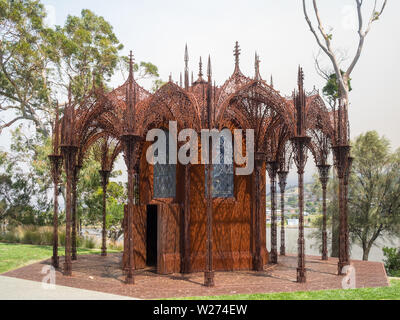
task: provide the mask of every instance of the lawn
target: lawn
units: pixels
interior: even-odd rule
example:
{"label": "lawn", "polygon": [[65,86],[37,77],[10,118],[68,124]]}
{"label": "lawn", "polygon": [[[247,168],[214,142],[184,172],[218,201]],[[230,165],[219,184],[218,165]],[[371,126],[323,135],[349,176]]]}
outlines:
{"label": "lawn", "polygon": [[239,295],[221,296],[199,297],[186,298],[181,300],[400,300],[400,278],[390,279],[390,287],[376,288],[369,288],[350,290],[335,290],[319,291],[301,292],[281,293],[261,294]]}
{"label": "lawn", "polygon": [[[43,260],[50,259],[52,255],[53,251],[52,246],[25,245],[17,244],[12,244],[0,243],[0,274]],[[102,250],[98,249],[86,249],[78,248],[78,254],[84,255],[85,254],[100,254]],[[59,251],[59,255],[63,257],[65,248],[61,247],[60,246]],[[118,251],[108,250],[108,252],[116,252]]]}

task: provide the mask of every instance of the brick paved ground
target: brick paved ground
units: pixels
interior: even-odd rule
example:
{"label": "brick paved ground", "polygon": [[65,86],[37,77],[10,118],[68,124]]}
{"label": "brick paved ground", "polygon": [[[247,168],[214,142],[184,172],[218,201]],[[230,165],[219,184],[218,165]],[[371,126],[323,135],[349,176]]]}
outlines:
{"label": "brick paved ground", "polygon": [[[337,259],[331,259],[327,261],[321,261],[319,257],[306,257],[306,263],[308,280],[306,284],[296,284],[296,256],[279,257],[279,264],[275,266],[266,266],[265,271],[260,273],[249,271],[216,273],[216,287],[211,289],[203,287],[203,273],[184,275],[177,274],[164,276],[156,274],[150,270],[136,271],[136,285],[128,286],[124,284],[124,277],[120,268],[122,255],[118,254],[112,254],[105,258],[97,255],[89,256],[80,256],[79,261],[73,262],[73,277],[65,277],[57,270],[55,282],[59,285],[145,299],[177,297],[200,296],[282,292],[337,289],[342,288],[342,277],[336,276],[337,266]],[[388,286],[388,281],[384,267],[382,263],[370,262],[352,261],[357,273],[357,288]],[[36,281],[41,281],[43,277],[41,273],[44,266],[49,264],[49,260],[6,273],[4,276]]]}

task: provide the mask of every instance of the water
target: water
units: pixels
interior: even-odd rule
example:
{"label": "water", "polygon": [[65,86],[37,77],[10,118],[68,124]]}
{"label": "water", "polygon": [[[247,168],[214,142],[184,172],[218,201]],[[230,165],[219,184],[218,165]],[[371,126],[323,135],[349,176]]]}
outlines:
{"label": "water", "polygon": [[[384,258],[382,249],[385,247],[391,247],[400,248],[400,238],[393,238],[389,240],[385,239],[379,238],[371,249],[369,257],[369,261],[383,262]],[[289,254],[297,254],[297,250],[298,228],[286,228],[286,252]],[[316,256],[321,255],[319,248],[318,243],[315,239],[311,239],[309,236],[311,233],[317,231],[314,229],[305,228],[305,239],[306,255],[312,255]],[[356,260],[362,260],[363,250],[359,245],[353,244],[351,249],[351,259]],[[267,228],[267,247],[269,251],[271,242],[270,237],[270,228]],[[280,226],[278,226],[278,252],[279,254],[280,242]],[[328,246],[329,253],[330,255],[330,243]]]}

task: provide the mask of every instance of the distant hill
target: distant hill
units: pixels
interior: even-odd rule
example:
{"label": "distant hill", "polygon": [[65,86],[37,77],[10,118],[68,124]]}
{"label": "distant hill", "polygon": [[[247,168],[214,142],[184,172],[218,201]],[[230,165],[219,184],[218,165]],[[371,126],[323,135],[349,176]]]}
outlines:
{"label": "distant hill", "polygon": [[[318,197],[313,191],[313,183],[306,183],[304,186],[305,213],[306,212],[311,215],[316,215],[320,214],[321,210],[321,201]],[[298,186],[292,186],[288,187],[285,193],[285,207],[287,215],[294,214],[298,213]],[[267,195],[267,211],[271,206],[271,202],[270,191]],[[278,186],[278,209],[280,209],[280,191]]]}

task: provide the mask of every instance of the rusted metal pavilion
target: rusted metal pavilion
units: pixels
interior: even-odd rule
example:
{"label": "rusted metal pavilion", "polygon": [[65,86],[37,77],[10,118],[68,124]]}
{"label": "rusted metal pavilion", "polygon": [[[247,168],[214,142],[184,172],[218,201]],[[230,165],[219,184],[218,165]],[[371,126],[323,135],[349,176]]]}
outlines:
{"label": "rusted metal pavilion", "polygon": [[[61,120],[57,119],[54,126],[52,169],[54,185],[54,250],[52,261],[54,267],[59,267],[57,252],[58,212],[58,188],[63,160],[66,177],[66,239],[64,275],[72,275],[72,260],[76,258],[76,188],[80,168],[89,149],[96,143],[101,143],[102,149],[103,223],[102,255],[106,255],[106,196],[109,177],[117,156],[123,153],[128,173],[128,202],[125,208],[124,229],[124,250],[123,267],[127,284],[134,284],[134,271],[146,266],[150,258],[148,217],[154,208],[157,212],[157,270],[161,273],[205,271],[205,286],[214,286],[214,271],[250,269],[262,271],[267,263],[277,264],[279,259],[277,243],[278,234],[277,217],[279,183],[281,198],[281,215],[284,222],[285,205],[284,196],[288,174],[292,163],[296,165],[299,182],[299,228],[297,281],[306,282],[304,234],[304,172],[310,151],[319,170],[323,191],[323,208],[324,222],[322,259],[327,260],[326,203],[326,191],[331,165],[327,162],[332,149],[339,180],[340,220],[340,251],[338,273],[350,263],[347,218],[347,187],[351,163],[347,109],[328,110],[317,90],[306,93],[304,86],[304,75],[300,66],[297,77],[298,87],[290,97],[284,97],[270,84],[262,79],[260,73],[260,61],[256,53],[254,77],[247,77],[240,70],[240,48],[237,42],[234,49],[235,65],[233,74],[220,88],[213,83],[210,57],[205,80],[200,58],[198,80],[189,82],[189,54],[186,46],[184,75],[177,84],[171,80],[152,95],[134,80],[132,53],[128,79],[122,86],[110,92],[95,86],[81,101],[74,101],[70,96]],[[173,167],[152,167],[143,160],[149,145],[145,140],[148,131],[154,128],[168,129],[168,121],[176,121],[179,129],[191,128],[200,134],[202,129],[253,129],[255,138],[255,171],[250,177],[235,178],[229,168],[209,165],[195,166],[190,164]],[[271,183],[271,252],[266,251],[266,197],[266,183],[267,173]],[[285,227],[283,222],[280,232],[281,240],[280,254],[285,255]]]}

